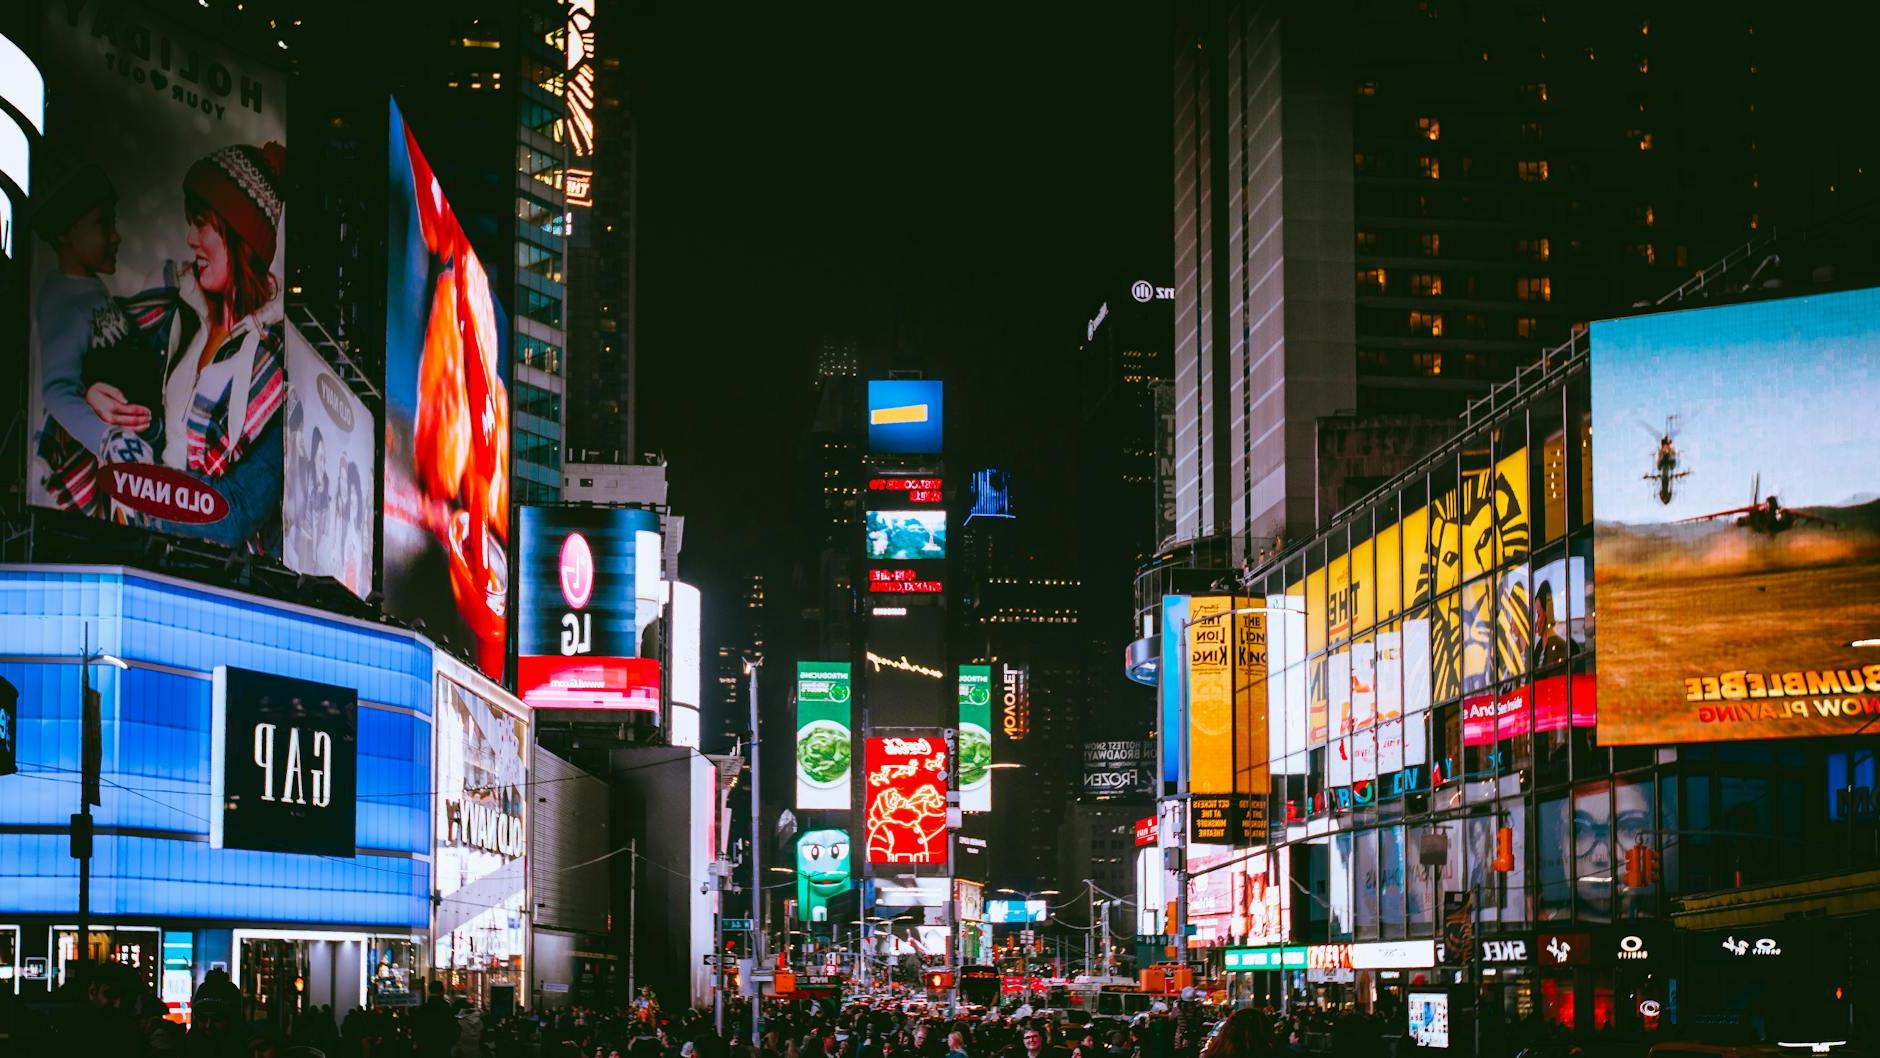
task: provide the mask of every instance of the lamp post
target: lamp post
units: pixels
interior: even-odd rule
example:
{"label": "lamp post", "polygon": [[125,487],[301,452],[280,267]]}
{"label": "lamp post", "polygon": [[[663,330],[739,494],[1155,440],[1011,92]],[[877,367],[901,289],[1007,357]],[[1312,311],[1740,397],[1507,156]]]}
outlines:
{"label": "lamp post", "polygon": [[[1184,618],[1177,629],[1183,650],[1183,660],[1179,670],[1182,683],[1179,698],[1182,720],[1177,730],[1179,768],[1175,796],[1163,800],[1173,800],[1180,806],[1179,821],[1181,832],[1178,840],[1175,870],[1177,885],[1175,936],[1174,946],[1180,967],[1187,967],[1188,880],[1187,837],[1190,810],[1188,725],[1189,689],[1190,629],[1195,625],[1243,615],[1274,613],[1303,613],[1302,608],[1258,605],[1234,608],[1196,618]],[[1235,659],[1229,657],[1230,672]]]}
{"label": "lamp post", "polygon": [[89,676],[91,664],[108,663],[121,671],[129,669],[128,664],[116,656],[91,651],[88,644],[81,656],[81,810],[72,816],[70,835],[71,855],[78,860],[79,869],[75,956],[80,964],[89,961],[90,890],[90,871],[93,846],[93,827],[92,806],[101,804],[102,724],[100,695],[92,688]]}
{"label": "lamp post", "polygon": [[765,660],[760,653],[744,656],[743,669],[748,678],[751,735],[750,744],[751,781],[750,785],[752,912],[756,920],[752,956],[751,1045],[761,1047],[762,1001],[762,985],[757,973],[766,967],[765,932],[767,928],[762,873],[759,763],[761,742],[759,725],[758,674]]}

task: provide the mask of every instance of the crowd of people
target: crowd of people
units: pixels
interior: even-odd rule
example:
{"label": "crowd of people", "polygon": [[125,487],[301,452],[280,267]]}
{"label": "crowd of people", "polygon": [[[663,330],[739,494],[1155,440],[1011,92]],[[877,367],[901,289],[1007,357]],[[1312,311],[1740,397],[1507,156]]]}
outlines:
{"label": "crowd of people", "polygon": [[[1406,1055],[1418,1049],[1398,1030],[1402,1020],[1387,1009],[1369,1013],[1297,1005],[1287,1011],[1250,1007],[1228,1012],[1185,997],[1133,1019],[1059,1020],[1022,1005],[1012,1012],[978,1011],[950,1016],[889,1003],[806,1002],[766,1004],[760,1045],[750,1045],[749,1005],[734,999],[724,1014],[723,1032],[711,1010],[685,1009],[668,1014],[644,988],[634,1001],[608,1010],[577,1006],[493,1016],[463,997],[449,997],[435,981],[418,1005],[358,1007],[337,1016],[331,1007],[314,1006],[271,1017],[220,970],[211,970],[193,995],[188,1026],[172,1019],[170,1010],[131,968],[107,963],[73,975],[46,1003],[0,1007],[0,1052],[10,1055],[185,1056],[189,1058],[1250,1058],[1254,1056],[1321,1054],[1336,1058]],[[1485,1030],[1480,1053],[1491,1058],[1571,1058],[1582,1051],[1570,1034],[1538,1019]],[[1476,1053],[1473,1039],[1452,1053]]]}

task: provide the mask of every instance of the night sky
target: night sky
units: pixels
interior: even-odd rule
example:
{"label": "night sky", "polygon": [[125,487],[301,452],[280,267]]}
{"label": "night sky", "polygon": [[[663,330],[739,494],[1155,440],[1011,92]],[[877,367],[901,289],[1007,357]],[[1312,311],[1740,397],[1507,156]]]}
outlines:
{"label": "night sky", "polygon": [[812,516],[814,497],[804,473],[815,348],[824,336],[857,340],[866,374],[911,367],[948,381],[949,458],[955,478],[976,464],[1013,467],[1020,512],[1037,520],[1071,510],[1070,467],[1080,409],[1066,374],[1106,281],[1129,272],[1166,276],[1170,269],[1168,21],[1160,5],[1104,2],[1040,14],[1001,4],[826,10],[824,5],[778,5],[768,14],[708,18],[684,4],[636,4],[630,13],[634,119],[640,124],[638,447],[667,454],[674,510],[687,516],[683,572],[707,591],[707,652],[715,645],[710,609],[734,604],[728,590],[744,572],[777,572],[785,525]]}

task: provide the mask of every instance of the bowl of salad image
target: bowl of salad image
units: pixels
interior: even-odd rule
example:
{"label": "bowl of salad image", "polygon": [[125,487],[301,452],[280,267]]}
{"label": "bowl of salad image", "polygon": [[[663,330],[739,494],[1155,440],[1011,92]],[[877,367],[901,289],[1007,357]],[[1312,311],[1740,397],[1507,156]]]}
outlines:
{"label": "bowl of salad image", "polygon": [[978,787],[989,781],[992,759],[990,732],[977,724],[962,723],[958,730],[958,763],[959,785],[962,790]]}
{"label": "bowl of salad image", "polygon": [[830,789],[848,785],[852,763],[851,733],[849,727],[834,720],[818,719],[809,722],[797,731],[796,764],[799,780],[810,787]]}

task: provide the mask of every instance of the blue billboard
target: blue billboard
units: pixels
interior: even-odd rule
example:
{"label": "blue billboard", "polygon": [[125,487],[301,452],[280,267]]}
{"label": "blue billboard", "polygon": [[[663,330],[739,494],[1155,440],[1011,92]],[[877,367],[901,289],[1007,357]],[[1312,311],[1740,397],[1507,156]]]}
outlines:
{"label": "blue billboard", "polygon": [[937,454],[941,451],[943,438],[943,383],[933,380],[870,380],[868,384],[868,448],[871,453],[917,455]]}
{"label": "blue billboard", "polygon": [[[66,828],[79,799],[82,650],[112,654],[128,665],[93,664],[90,682],[101,692],[103,805],[97,809],[91,906],[100,919],[152,916],[305,924],[423,928],[429,923],[432,649],[415,635],[116,567],[0,567],[0,639],[9,645],[0,675],[20,688],[18,735],[20,773],[4,779],[0,832],[0,915],[69,914],[75,898],[77,862],[68,855]],[[213,846],[218,805],[211,792],[216,670],[219,666],[343,687],[357,694],[355,849],[348,856]]]}

